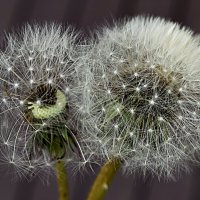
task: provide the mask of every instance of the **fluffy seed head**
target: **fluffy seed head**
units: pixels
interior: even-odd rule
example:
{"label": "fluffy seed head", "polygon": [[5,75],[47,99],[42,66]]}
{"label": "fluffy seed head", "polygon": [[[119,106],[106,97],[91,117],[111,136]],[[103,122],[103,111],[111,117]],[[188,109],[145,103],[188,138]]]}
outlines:
{"label": "fluffy seed head", "polygon": [[171,177],[176,170],[187,169],[187,161],[191,161],[193,152],[199,148],[200,96],[200,71],[199,67],[200,63],[198,42],[192,37],[192,32],[174,23],[158,18],[149,18],[137,17],[111,29],[105,28],[103,32],[98,34],[98,42],[90,52],[86,64],[88,72],[85,81],[86,88],[84,104],[88,114],[88,118],[83,122],[87,129],[88,136],[87,141],[93,143],[94,152],[97,148],[98,156],[107,158],[118,157],[122,160],[125,171],[134,172],[139,169],[143,174],[147,170],[160,176]]}
{"label": "fluffy seed head", "polygon": [[64,31],[61,26],[53,24],[41,26],[37,25],[31,26],[27,25],[19,35],[9,35],[7,39],[7,45],[4,52],[1,53],[0,62],[0,109],[1,131],[3,154],[5,159],[20,169],[19,171],[36,173],[41,168],[48,168],[58,159],[63,159],[66,163],[71,160],[80,157],[80,150],[76,132],[73,125],[74,119],[76,112],[77,90],[78,92],[77,76],[75,70],[75,66],[78,59],[78,55],[76,50],[77,46],[75,42],[76,36],[70,28]]}

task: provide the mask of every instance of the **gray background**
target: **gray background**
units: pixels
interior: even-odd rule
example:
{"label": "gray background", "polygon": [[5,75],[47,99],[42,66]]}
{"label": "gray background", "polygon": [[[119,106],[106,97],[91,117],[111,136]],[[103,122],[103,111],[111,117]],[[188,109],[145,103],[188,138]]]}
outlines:
{"label": "gray background", "polygon": [[[112,23],[113,19],[118,19],[127,16],[134,16],[138,14],[150,14],[158,16],[165,17],[190,27],[196,32],[200,32],[200,0],[0,0],[0,43],[2,42],[4,31],[9,31],[14,28],[19,28],[27,22],[40,21],[52,21],[61,22],[64,24],[71,24],[84,31],[86,37],[91,30],[106,23]],[[105,200],[200,200],[200,168],[195,168],[191,174],[182,176],[178,182],[159,182],[155,179],[149,178],[145,181],[138,177],[125,177],[118,173]],[[49,180],[49,185],[43,184],[41,180],[37,177],[29,184],[24,178],[20,181],[13,181],[12,175],[8,175],[5,164],[0,163],[0,200],[57,200],[57,191],[55,178],[53,177]],[[95,176],[90,170],[87,174],[73,176],[71,170],[69,170],[70,178],[71,194],[72,200],[83,200]],[[98,171],[98,167],[94,166],[95,171]]]}

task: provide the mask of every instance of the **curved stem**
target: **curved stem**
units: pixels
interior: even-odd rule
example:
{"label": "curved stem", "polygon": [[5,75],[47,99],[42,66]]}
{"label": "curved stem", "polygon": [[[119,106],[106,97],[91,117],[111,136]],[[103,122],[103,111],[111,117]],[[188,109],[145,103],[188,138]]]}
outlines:
{"label": "curved stem", "polygon": [[55,168],[57,180],[59,195],[59,200],[69,200],[69,192],[68,187],[67,174],[63,161],[59,160],[58,160],[55,165]]}
{"label": "curved stem", "polygon": [[111,183],[118,169],[120,168],[121,162],[119,159],[115,158],[115,159],[107,161],[101,168],[99,173],[94,183],[91,188],[91,189],[87,198],[87,200],[102,200],[106,194]]}

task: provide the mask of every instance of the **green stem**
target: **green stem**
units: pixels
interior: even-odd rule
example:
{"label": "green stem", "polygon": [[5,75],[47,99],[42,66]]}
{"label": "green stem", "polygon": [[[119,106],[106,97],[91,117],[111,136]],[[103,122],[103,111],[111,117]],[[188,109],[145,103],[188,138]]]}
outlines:
{"label": "green stem", "polygon": [[102,200],[106,194],[111,183],[117,171],[120,167],[121,163],[120,160],[115,158],[115,159],[107,161],[101,168],[99,173],[94,183],[91,188],[91,189],[87,198],[87,200]]}
{"label": "green stem", "polygon": [[63,161],[59,160],[58,160],[55,165],[55,168],[57,180],[59,195],[59,200],[69,200],[69,192],[68,187],[67,174]]}

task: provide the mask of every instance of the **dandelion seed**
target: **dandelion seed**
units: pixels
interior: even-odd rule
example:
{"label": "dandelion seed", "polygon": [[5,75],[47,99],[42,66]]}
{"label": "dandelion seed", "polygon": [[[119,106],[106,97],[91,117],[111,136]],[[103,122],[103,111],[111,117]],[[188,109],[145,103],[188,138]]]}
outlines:
{"label": "dandelion seed", "polygon": [[119,114],[120,113],[120,109],[118,108],[116,108],[116,110]]}
{"label": "dandelion seed", "polygon": [[131,138],[133,136],[133,132],[131,132],[129,134]]}
{"label": "dandelion seed", "polygon": [[25,101],[21,100],[19,101],[20,105],[23,105],[25,103],[23,102]]}
{"label": "dandelion seed", "polygon": [[68,87],[67,88],[66,86],[65,91],[67,94],[70,90],[70,88]]}
{"label": "dandelion seed", "polygon": [[8,67],[7,70],[10,71],[13,69],[10,67]]}
{"label": "dandelion seed", "polygon": [[107,76],[104,74],[103,73],[102,78],[105,78]]}
{"label": "dandelion seed", "polygon": [[125,90],[126,86],[124,83],[122,86]]}
{"label": "dandelion seed", "polygon": [[158,117],[159,122],[160,121],[164,121],[164,118],[162,117]]}
{"label": "dandelion seed", "polygon": [[107,93],[110,94],[111,94],[111,90],[107,90]]}
{"label": "dandelion seed", "polygon": [[117,74],[118,73],[117,70],[114,70],[114,74]]}
{"label": "dandelion seed", "polygon": [[140,88],[138,87],[136,87],[136,91],[139,92],[140,90]]}
{"label": "dandelion seed", "polygon": [[149,103],[150,105],[154,105],[155,103],[155,101],[154,100],[150,100]]}
{"label": "dandelion seed", "polygon": [[136,71],[134,74],[135,77],[138,77],[139,75]]}
{"label": "dandelion seed", "polygon": [[118,129],[118,125],[117,124],[113,126],[115,127],[113,128]]}
{"label": "dandelion seed", "polygon": [[154,65],[150,65],[150,68],[153,69],[157,66]]}
{"label": "dandelion seed", "polygon": [[169,95],[170,94],[173,92],[170,90],[167,91]]}
{"label": "dandelion seed", "polygon": [[50,78],[48,81],[48,84],[52,84],[53,82],[52,78],[51,80]]}
{"label": "dandelion seed", "polygon": [[182,92],[183,90],[183,88],[179,88],[179,92]]}
{"label": "dandelion seed", "polygon": [[146,84],[144,84],[143,87],[145,88],[149,85]]}
{"label": "dandelion seed", "polygon": [[177,117],[181,120],[183,119],[183,116],[182,117],[181,115]]}
{"label": "dandelion seed", "polygon": [[64,78],[64,75],[62,74],[59,75],[61,76],[59,77]]}
{"label": "dandelion seed", "polygon": [[7,102],[5,98],[2,99],[2,100],[5,104]]}
{"label": "dandelion seed", "polygon": [[18,88],[19,87],[19,83],[14,83],[14,88]]}
{"label": "dandelion seed", "polygon": [[153,129],[150,128],[149,130],[148,128],[148,132],[151,133],[153,132]]}
{"label": "dandelion seed", "polygon": [[134,109],[130,109],[131,114],[134,114]]}
{"label": "dandelion seed", "polygon": [[29,57],[28,60],[31,61],[33,60],[33,57]]}
{"label": "dandelion seed", "polygon": [[177,101],[178,104],[182,104],[182,101],[180,100]]}

